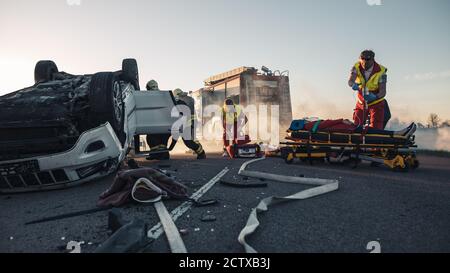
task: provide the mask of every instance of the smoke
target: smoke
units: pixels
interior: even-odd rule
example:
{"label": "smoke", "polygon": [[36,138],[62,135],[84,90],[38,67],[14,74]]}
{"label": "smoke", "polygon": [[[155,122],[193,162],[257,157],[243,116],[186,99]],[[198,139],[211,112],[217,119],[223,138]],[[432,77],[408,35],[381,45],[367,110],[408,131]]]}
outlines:
{"label": "smoke", "polygon": [[449,126],[444,128],[434,128],[418,129],[416,133],[416,143],[419,149],[434,150],[439,150],[450,151],[450,130]]}
{"label": "smoke", "polygon": [[293,118],[298,119],[306,117],[317,117],[323,119],[350,118],[353,110],[353,106],[349,106],[347,110],[345,106],[338,107],[338,104],[334,103],[328,99],[321,95],[313,89],[307,89],[301,92],[295,92],[292,97],[293,111]]}

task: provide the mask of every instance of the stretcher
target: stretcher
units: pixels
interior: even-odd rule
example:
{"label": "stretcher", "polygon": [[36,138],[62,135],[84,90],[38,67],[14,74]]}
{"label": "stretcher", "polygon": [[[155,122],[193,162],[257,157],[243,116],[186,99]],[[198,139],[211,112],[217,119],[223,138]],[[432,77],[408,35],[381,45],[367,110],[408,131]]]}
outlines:
{"label": "stretcher", "polygon": [[350,133],[323,131],[295,130],[297,131],[288,130],[288,134],[286,138],[287,142],[281,142],[281,157],[289,164],[293,163],[294,159],[298,158],[302,161],[312,163],[318,160],[331,162],[350,162],[355,169],[362,160],[371,162],[375,165],[383,165],[393,170],[398,170],[405,171],[411,169],[416,169],[419,165],[414,148],[417,148],[414,135],[396,135],[395,132],[379,133],[368,133],[364,132]]}

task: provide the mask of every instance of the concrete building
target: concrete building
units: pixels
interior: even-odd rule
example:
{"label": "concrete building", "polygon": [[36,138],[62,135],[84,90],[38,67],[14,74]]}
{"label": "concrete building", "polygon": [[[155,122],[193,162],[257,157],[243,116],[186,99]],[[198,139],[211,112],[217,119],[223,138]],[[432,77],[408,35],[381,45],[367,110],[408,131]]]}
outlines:
{"label": "concrete building", "polygon": [[[234,102],[239,104],[244,107],[251,105],[255,105],[259,110],[259,105],[265,105],[268,107],[270,116],[270,107],[273,105],[279,105],[279,114],[280,133],[284,136],[284,132],[288,127],[292,120],[292,110],[289,81],[289,72],[272,71],[263,66],[261,71],[252,67],[240,67],[227,72],[212,76],[204,81],[204,87],[191,93],[196,102],[197,116],[204,125],[209,119],[202,117],[202,110],[205,106],[213,104],[222,106],[226,98],[231,98]],[[258,123],[258,120],[253,120],[249,116],[249,123],[254,122]]]}

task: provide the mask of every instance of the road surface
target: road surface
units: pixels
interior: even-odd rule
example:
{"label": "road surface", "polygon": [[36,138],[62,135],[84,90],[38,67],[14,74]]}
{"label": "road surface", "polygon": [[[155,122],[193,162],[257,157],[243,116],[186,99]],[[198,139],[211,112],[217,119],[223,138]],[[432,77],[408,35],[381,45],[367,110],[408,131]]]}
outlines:
{"label": "road surface", "polygon": [[[382,252],[450,252],[450,159],[428,156],[418,156],[422,166],[417,170],[406,173],[399,173],[365,164],[354,170],[348,166],[319,163],[312,166],[298,162],[288,165],[280,158],[268,158],[251,166],[250,169],[285,175],[337,179],[340,183],[339,190],[310,199],[285,203],[270,208],[268,212],[260,217],[261,225],[248,241],[259,252],[293,253],[304,252],[347,252],[368,253],[367,244],[372,241],[379,242]],[[77,187],[63,190],[22,194],[0,195],[0,252],[64,252],[68,241],[86,242],[81,246],[82,252],[91,252],[109,236],[106,211],[45,223],[29,225],[23,223],[36,219],[95,207],[98,195],[110,186],[113,176]],[[176,221],[177,228],[189,231],[183,237],[187,250],[193,253],[233,253],[245,251],[236,238],[244,226],[251,210],[263,198],[273,195],[282,196],[291,194],[309,187],[266,181],[269,185],[265,188],[235,188],[217,183],[204,195],[204,199],[216,198],[220,203],[209,207],[192,207]],[[223,179],[245,182],[236,173],[245,160],[232,160],[210,153],[207,160],[196,161],[193,155],[182,154],[169,161],[139,161],[140,165],[172,170],[178,181],[186,185],[191,192],[195,192],[225,168],[230,169]],[[152,205],[131,204],[121,209],[127,219],[141,218],[151,227],[160,222]],[[164,234],[146,248],[148,252],[170,252],[167,241]],[[168,200],[164,202],[170,212],[183,202],[176,200]],[[213,222],[202,222],[201,218],[206,214],[213,214],[218,219]]]}

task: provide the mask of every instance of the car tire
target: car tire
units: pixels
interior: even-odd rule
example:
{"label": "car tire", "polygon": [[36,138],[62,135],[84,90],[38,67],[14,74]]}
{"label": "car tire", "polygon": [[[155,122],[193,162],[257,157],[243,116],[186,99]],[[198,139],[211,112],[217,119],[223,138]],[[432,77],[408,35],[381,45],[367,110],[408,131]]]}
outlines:
{"label": "car tire", "polygon": [[122,62],[122,79],[132,84],[136,90],[140,90],[139,81],[139,77],[137,61],[134,59],[129,58],[131,59],[124,59]]}
{"label": "car tire", "polygon": [[41,60],[35,65],[35,69],[34,74],[35,83],[39,83],[46,82],[50,81],[54,79],[54,74],[58,72],[59,72],[57,67],[55,63],[53,61],[47,60]]}
{"label": "car tire", "polygon": [[98,126],[107,122],[109,122],[116,133],[116,134],[123,144],[126,137],[124,130],[125,108],[122,95],[122,91],[118,77],[113,72],[101,72],[93,75],[89,86],[89,88],[90,119],[92,123],[92,127]]}

